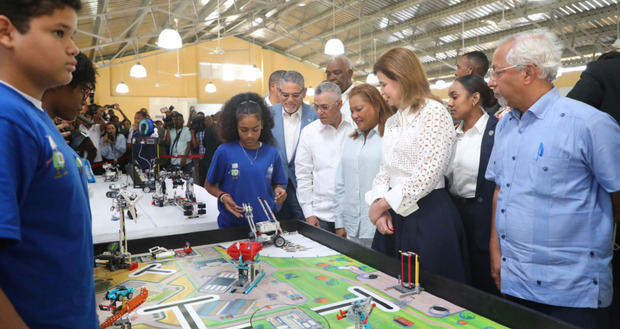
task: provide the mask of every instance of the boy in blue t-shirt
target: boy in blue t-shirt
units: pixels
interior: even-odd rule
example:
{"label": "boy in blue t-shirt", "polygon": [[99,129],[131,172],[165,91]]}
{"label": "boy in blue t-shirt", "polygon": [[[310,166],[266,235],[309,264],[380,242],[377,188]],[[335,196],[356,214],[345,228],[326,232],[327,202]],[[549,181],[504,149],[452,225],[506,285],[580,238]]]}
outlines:
{"label": "boy in blue t-shirt", "polygon": [[95,295],[93,277],[93,253],[90,210],[87,189],[81,161],[75,152],[67,145],[52,121],[41,107],[41,99],[45,89],[68,84],[75,69],[78,50],[72,39],[77,27],[77,11],[81,6],[80,0],[0,1],[0,109],[0,145],[4,155],[0,159],[0,265],[0,328],[98,328],[95,307]]}

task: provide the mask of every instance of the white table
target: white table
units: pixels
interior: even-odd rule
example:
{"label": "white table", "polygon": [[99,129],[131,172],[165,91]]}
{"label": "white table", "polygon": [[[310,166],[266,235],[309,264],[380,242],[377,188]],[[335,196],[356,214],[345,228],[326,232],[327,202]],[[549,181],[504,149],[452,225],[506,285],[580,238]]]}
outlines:
{"label": "white table", "polygon": [[[131,240],[135,239],[217,229],[217,218],[218,214],[216,197],[211,196],[202,186],[194,185],[194,191],[197,201],[206,203],[206,215],[191,219],[183,216],[183,211],[177,206],[156,207],[151,204],[153,193],[144,193],[140,190],[131,188],[132,182],[124,175],[116,182],[104,182],[103,176],[96,176],[96,183],[88,184],[89,190],[92,219],[93,243],[100,243],[118,241],[120,221],[111,221],[113,200],[105,196],[111,184],[119,184],[128,183],[130,187],[128,190],[144,196],[136,203],[137,221],[129,220],[126,216],[126,226],[127,238]],[[184,187],[176,187],[176,194],[184,196]],[[167,184],[169,190],[167,194],[172,195],[172,184]]]}

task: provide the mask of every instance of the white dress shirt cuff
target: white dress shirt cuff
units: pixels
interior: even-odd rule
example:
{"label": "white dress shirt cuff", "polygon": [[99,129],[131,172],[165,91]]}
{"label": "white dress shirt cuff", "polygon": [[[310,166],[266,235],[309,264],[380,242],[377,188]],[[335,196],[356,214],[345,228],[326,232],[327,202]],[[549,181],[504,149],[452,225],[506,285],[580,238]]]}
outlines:
{"label": "white dress shirt cuff", "polygon": [[335,224],[335,229],[344,228],[343,219],[342,215],[341,214],[337,214],[334,222]]}
{"label": "white dress shirt cuff", "polygon": [[313,210],[312,205],[300,205],[303,213],[306,218],[313,216]]}
{"label": "white dress shirt cuff", "polygon": [[417,202],[414,202],[410,205],[406,207],[403,204],[403,200],[402,185],[397,185],[387,192],[384,197],[392,209],[399,215],[405,217],[416,211],[419,207],[418,208]]}
{"label": "white dress shirt cuff", "polygon": [[383,198],[389,189],[390,188],[386,185],[379,185],[375,186],[370,190],[365,193],[365,200],[368,205],[372,205],[375,201],[376,200],[380,198]]}

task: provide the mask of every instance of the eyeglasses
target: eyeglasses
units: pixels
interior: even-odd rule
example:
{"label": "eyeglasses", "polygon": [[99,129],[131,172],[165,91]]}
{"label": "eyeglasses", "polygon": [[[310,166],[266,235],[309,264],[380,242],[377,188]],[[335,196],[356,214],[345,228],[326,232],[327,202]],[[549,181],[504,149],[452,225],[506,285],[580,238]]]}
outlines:
{"label": "eyeglasses", "polygon": [[500,76],[502,72],[506,71],[509,69],[517,67],[519,65],[512,65],[507,67],[496,69],[492,69],[490,70],[490,74],[491,78],[496,79]]}
{"label": "eyeglasses", "polygon": [[334,105],[338,103],[338,101],[335,102],[331,104],[316,104],[315,102],[314,107],[317,112],[320,110],[323,111],[327,111]]}
{"label": "eyeglasses", "polygon": [[82,95],[82,100],[86,100],[92,91],[92,88],[85,86],[80,86],[80,91]]}
{"label": "eyeglasses", "polygon": [[299,93],[285,93],[280,90],[280,93],[282,97],[286,99],[287,98],[292,97],[296,99],[297,99],[301,98],[303,94],[301,92]]}

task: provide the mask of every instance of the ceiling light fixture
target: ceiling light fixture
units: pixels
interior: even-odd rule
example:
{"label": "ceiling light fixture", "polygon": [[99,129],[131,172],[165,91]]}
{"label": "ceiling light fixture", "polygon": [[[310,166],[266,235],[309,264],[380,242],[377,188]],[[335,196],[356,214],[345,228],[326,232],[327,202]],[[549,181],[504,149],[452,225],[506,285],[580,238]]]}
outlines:
{"label": "ceiling light fixture", "polygon": [[[146,78],[147,76],[147,72],[145,67],[138,61],[138,62],[131,67],[130,72],[130,77],[141,79],[142,78]],[[136,41],[135,48],[136,59],[140,58],[139,57],[139,52],[137,43],[137,39]]]}
{"label": "ceiling light fixture", "polygon": [[169,23],[168,27],[163,30],[159,35],[157,43],[158,47],[165,49],[178,49],[182,47],[182,40],[180,35],[177,30],[173,29],[171,23],[171,11],[170,0],[169,1]]}
{"label": "ceiling light fixture", "polygon": [[147,76],[147,72],[145,67],[139,62],[138,62],[132,66],[130,70],[130,75],[131,77],[140,79],[141,78],[146,78]]}
{"label": "ceiling light fixture", "polygon": [[206,84],[204,90],[208,93],[215,93],[217,89],[214,83],[210,81],[210,82]]}
{"label": "ceiling light fixture", "polygon": [[115,89],[116,93],[123,94],[127,94],[129,91],[128,85],[121,81],[116,87]]}
{"label": "ceiling light fixture", "polygon": [[343,42],[336,37],[335,24],[335,0],[332,0],[333,18],[333,38],[326,42],[324,52],[326,55],[335,56],[341,55],[345,53]]}

